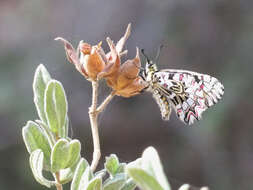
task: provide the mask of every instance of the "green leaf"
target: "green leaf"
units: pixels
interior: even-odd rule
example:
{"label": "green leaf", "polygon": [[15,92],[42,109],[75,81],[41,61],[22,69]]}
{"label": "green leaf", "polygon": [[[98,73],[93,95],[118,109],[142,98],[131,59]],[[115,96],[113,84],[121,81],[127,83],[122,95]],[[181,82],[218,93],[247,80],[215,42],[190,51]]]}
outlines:
{"label": "green leaf", "polygon": [[117,169],[116,173],[124,173],[126,165],[126,163],[120,163],[118,168]]}
{"label": "green leaf", "polygon": [[44,129],[45,133],[46,133],[49,140],[50,146],[53,147],[56,141],[54,134],[52,133],[50,129],[47,125],[47,124],[44,123],[40,120],[35,120],[35,121],[40,127]]}
{"label": "green leaf", "polygon": [[132,179],[128,179],[124,185],[119,189],[122,190],[134,190],[136,187],[136,185]]}
{"label": "green leaf", "polygon": [[103,186],[103,190],[118,190],[125,184],[126,180],[126,175],[123,173],[119,173],[121,174],[116,174],[113,178],[109,178],[104,182]]}
{"label": "green leaf", "polygon": [[47,85],[45,93],[45,106],[47,122],[48,122],[50,129],[60,137],[64,137],[63,138],[67,136],[66,128],[65,124],[67,119],[66,120],[67,114],[67,101],[64,89],[61,83],[55,80],[51,80]]}
{"label": "green leaf", "polygon": [[163,188],[165,190],[170,190],[171,188],[164,173],[162,165],[158,154],[156,150],[152,147],[149,147],[145,149],[142,156],[142,162],[141,160],[142,166],[142,168],[155,178]]}
{"label": "green leaf", "polygon": [[38,114],[41,120],[45,123],[47,123],[46,115],[44,109],[44,97],[46,86],[50,79],[51,79],[50,75],[42,63],[37,68],[35,72],[33,84],[34,100],[35,105],[37,109]]}
{"label": "green leaf", "polygon": [[137,184],[140,187],[146,190],[150,189],[151,190],[171,190],[170,186],[164,173],[163,168],[161,163],[157,152],[153,147],[148,147],[143,153],[142,158],[130,163],[126,166],[126,170],[129,176],[133,178],[133,179]]}
{"label": "green leaf", "polygon": [[99,177],[95,177],[97,178],[94,178],[90,181],[85,189],[86,190],[102,190],[102,179]]}
{"label": "green leaf", "polygon": [[79,164],[79,162],[81,158],[74,164],[74,165],[68,168],[60,170],[59,173],[60,171],[60,178],[59,180],[61,184],[64,184],[70,182],[73,178],[74,174],[78,164]]}
{"label": "green leaf", "polygon": [[76,163],[80,156],[81,146],[80,142],[77,140],[73,140],[69,142],[65,139],[59,139],[54,146],[52,150],[51,159],[51,168],[52,172],[56,172],[60,170],[60,169],[64,169],[72,166]]}
{"label": "green leaf", "polygon": [[114,154],[112,154],[108,157],[106,157],[105,167],[108,172],[111,176],[114,176],[116,173],[119,166],[119,162],[118,157]]}
{"label": "green leaf", "polygon": [[34,176],[37,182],[38,182],[43,185],[48,187],[49,189],[53,184],[54,186],[54,182],[52,181],[50,181],[43,177],[42,171],[43,167],[43,160],[44,156],[42,151],[40,149],[36,149],[38,150],[33,151],[30,156],[30,166],[32,170]]}
{"label": "green leaf", "polygon": [[75,171],[74,169],[76,168],[72,167],[71,168],[63,169],[62,168],[59,172],[60,174],[60,178],[59,180],[60,184],[65,184],[69,182],[73,179],[74,171]]}
{"label": "green leaf", "polygon": [[101,177],[101,178],[105,177],[107,173],[106,169],[101,169],[103,170],[97,171],[94,175],[94,177]]}
{"label": "green leaf", "polygon": [[160,185],[156,179],[147,172],[144,170],[140,168],[131,167],[127,166],[126,170],[129,176],[133,178],[133,179],[141,189],[150,190],[164,190],[161,185]]}
{"label": "green leaf", "polygon": [[78,190],[81,179],[83,174],[87,167],[89,167],[89,165],[87,161],[83,158],[82,157],[78,164],[75,171],[71,185],[71,190]]}
{"label": "green leaf", "polygon": [[66,119],[64,125],[65,130],[64,128],[65,132],[65,136],[68,137],[69,125],[69,119],[67,114]]}
{"label": "green leaf", "polygon": [[78,190],[82,190],[86,189],[87,186],[89,182],[90,178],[90,168],[91,167],[87,166],[84,172],[81,177],[80,182],[79,180]]}
{"label": "green leaf", "polygon": [[184,184],[178,189],[181,190],[190,190],[190,185],[188,184]]}
{"label": "green leaf", "polygon": [[129,166],[134,167],[140,167],[141,169],[142,163],[142,158],[137,158],[137,159],[129,163],[128,163],[126,167],[131,167]]}
{"label": "green leaf", "polygon": [[37,149],[41,149],[44,154],[44,168],[48,170],[50,169],[50,160],[51,148],[49,142],[49,138],[43,128],[42,128],[34,122],[32,121],[28,121],[26,125],[22,129],[22,133],[23,139],[25,143],[27,149],[30,154]]}

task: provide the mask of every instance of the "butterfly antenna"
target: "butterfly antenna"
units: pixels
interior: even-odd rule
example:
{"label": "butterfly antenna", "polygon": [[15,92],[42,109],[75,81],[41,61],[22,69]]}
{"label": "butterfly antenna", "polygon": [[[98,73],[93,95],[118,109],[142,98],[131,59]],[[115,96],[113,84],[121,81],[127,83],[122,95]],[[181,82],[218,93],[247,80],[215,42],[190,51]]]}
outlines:
{"label": "butterfly antenna", "polygon": [[163,45],[161,44],[158,49],[157,54],[155,60],[157,63],[160,56],[161,49],[163,48]]}
{"label": "butterfly antenna", "polygon": [[150,60],[146,54],[145,55],[144,49],[141,49],[141,53],[143,54],[146,59],[149,64],[150,62]]}

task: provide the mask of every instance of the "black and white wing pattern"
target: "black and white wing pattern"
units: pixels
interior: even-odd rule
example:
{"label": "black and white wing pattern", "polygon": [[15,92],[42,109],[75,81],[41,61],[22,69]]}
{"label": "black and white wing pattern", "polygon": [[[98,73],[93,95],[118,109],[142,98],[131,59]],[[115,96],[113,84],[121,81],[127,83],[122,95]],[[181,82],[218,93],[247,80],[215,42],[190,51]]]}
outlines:
{"label": "black and white wing pattern", "polygon": [[161,109],[162,117],[166,120],[168,120],[170,115],[170,105],[174,108],[177,115],[184,123],[188,124],[192,124],[195,120],[199,120],[202,114],[206,109],[215,104],[219,101],[224,93],[224,88],[222,84],[215,78],[208,75],[189,71],[181,70],[162,70],[154,73],[153,91],[153,95]]}
{"label": "black and white wing pattern", "polygon": [[169,120],[171,112],[171,105],[170,101],[169,101],[167,96],[159,90],[159,88],[158,88],[154,90],[153,91],[153,97],[157,103],[160,109],[163,120]]}

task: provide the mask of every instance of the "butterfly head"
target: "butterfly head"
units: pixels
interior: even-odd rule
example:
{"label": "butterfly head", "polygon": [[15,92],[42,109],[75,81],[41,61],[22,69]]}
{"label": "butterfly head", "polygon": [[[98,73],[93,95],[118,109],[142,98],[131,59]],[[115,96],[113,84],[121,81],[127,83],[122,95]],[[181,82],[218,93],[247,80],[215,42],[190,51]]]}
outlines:
{"label": "butterfly head", "polygon": [[144,56],[146,60],[146,64],[145,69],[142,74],[143,78],[147,81],[152,81],[152,77],[154,73],[158,71],[158,69],[156,63],[158,61],[160,53],[160,51],[163,46],[161,45],[158,50],[157,55],[155,59],[156,60],[150,60],[149,58],[145,53],[143,48],[141,51]]}

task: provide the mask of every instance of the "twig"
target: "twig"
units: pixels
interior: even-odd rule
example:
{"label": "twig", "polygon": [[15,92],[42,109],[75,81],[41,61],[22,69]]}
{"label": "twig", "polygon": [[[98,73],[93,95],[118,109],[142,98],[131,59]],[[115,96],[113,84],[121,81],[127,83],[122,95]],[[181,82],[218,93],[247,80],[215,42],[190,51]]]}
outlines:
{"label": "twig", "polygon": [[103,111],[110,101],[114,96],[114,92],[113,92],[105,99],[101,105],[97,108],[98,89],[98,81],[92,81],[92,104],[89,109],[89,115],[92,133],[93,141],[93,145],[94,149],[93,154],[93,159],[91,165],[91,170],[94,172],[98,164],[99,160],[101,156],[100,144],[99,137],[98,124],[97,120],[99,113],[101,113]]}
{"label": "twig", "polygon": [[114,97],[115,93],[113,90],[107,97],[100,105],[97,109],[98,114],[99,113],[103,111],[108,104],[112,99]]}
{"label": "twig", "polygon": [[91,170],[94,171],[95,171],[97,165],[101,155],[100,148],[99,136],[98,129],[97,120],[98,114],[96,110],[97,106],[98,90],[98,82],[96,81],[92,81],[92,104],[89,110],[89,115],[91,127],[92,133],[94,150],[93,155],[93,159],[91,165]]}

